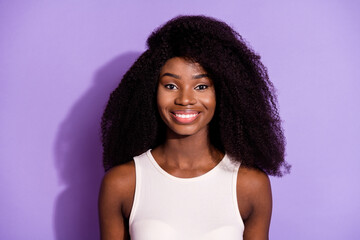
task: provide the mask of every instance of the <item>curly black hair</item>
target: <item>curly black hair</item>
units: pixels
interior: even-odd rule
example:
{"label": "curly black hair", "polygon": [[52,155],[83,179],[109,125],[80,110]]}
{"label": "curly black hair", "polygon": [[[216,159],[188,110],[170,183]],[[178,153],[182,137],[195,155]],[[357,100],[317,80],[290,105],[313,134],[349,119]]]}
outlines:
{"label": "curly black hair", "polygon": [[105,170],[122,163],[131,161],[133,157],[159,145],[165,140],[165,125],[159,115],[156,100],[157,87],[160,70],[167,60],[174,57],[181,57],[200,64],[208,74],[214,83],[217,103],[215,113],[209,127],[210,142],[218,149],[227,153],[230,157],[246,166],[260,169],[269,175],[280,176],[289,172],[291,166],[284,161],[285,149],[285,140],[277,107],[277,99],[274,88],[268,77],[267,70],[260,61],[260,57],[250,48],[246,44],[242,37],[225,23],[206,16],[178,16],[153,32],[147,40],[148,49],[142,54],[124,76],[119,85],[112,93],[102,117],[102,124],[103,162]]}

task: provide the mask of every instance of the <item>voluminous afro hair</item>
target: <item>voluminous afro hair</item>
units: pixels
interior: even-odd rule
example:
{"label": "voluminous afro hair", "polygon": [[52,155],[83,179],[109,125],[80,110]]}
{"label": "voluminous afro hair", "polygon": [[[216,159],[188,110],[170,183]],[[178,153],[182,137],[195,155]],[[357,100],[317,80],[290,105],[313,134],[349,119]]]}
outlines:
{"label": "voluminous afro hair", "polygon": [[215,85],[216,99],[217,104],[214,117],[210,124],[209,130],[211,143],[220,150],[226,152],[230,157],[246,166],[260,169],[270,175],[281,176],[289,171],[290,167],[284,160],[285,148],[285,141],[278,112],[276,97],[273,86],[268,77],[267,70],[260,61],[260,57],[251,50],[239,34],[226,24],[213,18],[202,16],[180,16],[171,20],[151,34],[147,41],[148,49],[137,60],[124,76],[119,85],[112,93],[105,110],[102,119],[103,162],[105,170],[119,164],[131,161],[133,157],[159,145],[165,140],[165,126],[158,113],[156,101],[156,92],[160,70],[167,60],[174,57],[182,57],[190,61],[199,63],[209,75]]}

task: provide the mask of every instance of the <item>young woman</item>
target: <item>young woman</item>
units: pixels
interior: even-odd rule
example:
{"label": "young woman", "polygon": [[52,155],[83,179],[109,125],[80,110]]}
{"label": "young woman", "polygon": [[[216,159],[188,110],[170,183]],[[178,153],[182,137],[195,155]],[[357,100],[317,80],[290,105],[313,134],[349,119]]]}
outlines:
{"label": "young woman", "polygon": [[171,20],[151,34],[147,42],[148,48],[131,67],[111,96],[102,119],[105,176],[102,183],[99,200],[101,236],[103,240],[118,239],[148,240],[237,239],[268,239],[272,205],[271,189],[268,175],[280,176],[289,171],[290,166],[284,161],[284,138],[276,105],[276,97],[265,68],[256,54],[245,44],[240,35],[223,22],[205,16],[181,16]]}

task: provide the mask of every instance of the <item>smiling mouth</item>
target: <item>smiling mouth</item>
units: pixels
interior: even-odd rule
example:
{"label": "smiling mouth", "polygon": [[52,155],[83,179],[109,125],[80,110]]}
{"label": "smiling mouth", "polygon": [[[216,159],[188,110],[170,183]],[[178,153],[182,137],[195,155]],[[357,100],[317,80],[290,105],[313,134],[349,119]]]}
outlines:
{"label": "smiling mouth", "polygon": [[188,118],[192,118],[197,116],[199,114],[176,114],[174,115],[178,118],[185,118],[183,119]]}
{"label": "smiling mouth", "polygon": [[199,116],[199,112],[195,112],[193,111],[189,113],[183,112],[172,112],[172,117],[178,122],[183,124],[187,124],[192,122]]}

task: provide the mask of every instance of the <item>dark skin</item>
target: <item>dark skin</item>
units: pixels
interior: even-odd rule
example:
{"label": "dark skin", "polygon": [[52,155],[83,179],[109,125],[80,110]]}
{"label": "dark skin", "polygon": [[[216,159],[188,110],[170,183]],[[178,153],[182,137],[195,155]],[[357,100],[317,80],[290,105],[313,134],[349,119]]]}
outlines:
{"label": "dark skin", "polygon": [[[211,145],[208,135],[208,125],[213,115],[216,103],[215,98],[215,90],[211,80],[207,77],[206,73],[198,64],[189,62],[181,58],[173,58],[166,63],[161,70],[158,89],[158,106],[160,115],[168,127],[166,142],[152,150],[152,155],[159,165],[171,175],[182,178],[189,178],[202,175],[216,166],[225,154]],[[135,166],[133,161],[114,167],[108,171],[103,180],[99,198],[99,209],[101,236],[101,240],[130,239],[129,235],[128,222],[132,207],[135,189]],[[267,240],[268,236],[272,207],[272,201],[270,181],[267,175],[259,170],[247,168],[242,166],[238,170],[237,185],[237,198],[239,210],[245,226],[243,240]],[[191,118],[184,118],[184,114],[192,114],[195,119],[190,122]],[[177,111],[183,115],[176,116]]]}

